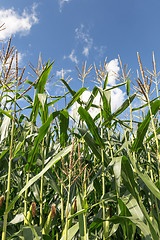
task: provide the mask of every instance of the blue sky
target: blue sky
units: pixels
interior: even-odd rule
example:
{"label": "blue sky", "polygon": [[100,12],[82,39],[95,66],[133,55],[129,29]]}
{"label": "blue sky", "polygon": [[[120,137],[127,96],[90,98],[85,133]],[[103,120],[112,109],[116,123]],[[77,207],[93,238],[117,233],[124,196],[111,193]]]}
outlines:
{"label": "blue sky", "polygon": [[[159,64],[160,46],[160,34],[159,30],[160,16],[159,12],[160,8],[160,0],[154,0],[93,0],[35,0],[37,1],[25,0],[1,0],[0,11],[0,24],[5,23],[6,30],[0,33],[0,40],[6,41],[12,34],[12,42],[18,50],[20,64],[26,66],[30,61],[33,65],[37,65],[39,53],[41,52],[43,61],[50,59],[55,61],[53,68],[54,77],[51,83],[54,83],[60,76],[60,72],[63,67],[66,79],[69,74],[72,79],[71,83],[72,87],[77,90],[82,85],[78,79],[75,64],[81,69],[82,63],[87,61],[87,66],[95,62],[97,66],[107,58],[109,63],[112,59],[117,59],[119,54],[123,63],[128,65],[128,69],[131,68],[131,72],[133,72],[132,81],[136,75],[136,70],[138,67],[137,50],[140,54],[143,65],[152,70],[152,53],[154,50],[158,69]],[[92,71],[86,85],[91,90],[94,84],[89,81],[94,79],[95,73]],[[55,93],[58,94],[59,88],[54,88]],[[125,96],[122,91],[121,96],[123,99]]]}

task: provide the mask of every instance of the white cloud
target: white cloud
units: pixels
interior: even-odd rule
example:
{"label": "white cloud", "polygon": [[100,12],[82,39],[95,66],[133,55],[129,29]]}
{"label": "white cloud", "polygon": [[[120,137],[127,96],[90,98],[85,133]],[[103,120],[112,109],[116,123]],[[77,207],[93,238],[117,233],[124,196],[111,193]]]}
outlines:
{"label": "white cloud", "polygon": [[70,69],[62,69],[64,70],[56,71],[56,77],[61,78],[62,78],[62,75],[66,76],[65,75],[70,73],[73,71]]}
{"label": "white cloud", "polygon": [[11,36],[16,34],[19,33],[22,35],[24,35],[28,34],[30,30],[33,25],[34,24],[38,23],[38,19],[35,11],[37,6],[35,3],[32,7],[31,12],[32,13],[28,13],[28,11],[24,9],[21,15],[12,8],[10,9],[0,9],[0,25],[4,23],[5,23],[5,27],[6,29],[2,31],[0,31],[0,40],[5,40]]}
{"label": "white cloud", "polygon": [[120,70],[118,59],[113,59],[115,60],[112,60],[108,63],[106,65],[106,70],[108,73],[108,84],[112,86],[114,86],[116,82],[117,76]]}
{"label": "white cloud", "polygon": [[84,54],[87,58],[89,54],[89,50],[90,50],[88,47],[84,47],[82,54]]}
{"label": "white cloud", "polygon": [[62,10],[64,3],[69,3],[71,1],[69,0],[59,0],[59,8],[61,13],[62,11]]}
{"label": "white cloud", "polygon": [[85,45],[83,49],[82,54],[83,54],[87,57],[88,57],[90,49],[92,48],[93,44],[93,40],[90,36],[89,32],[84,30],[86,29],[85,28],[83,24],[81,24],[80,27],[75,29],[75,38],[77,39]]}
{"label": "white cloud", "polygon": [[119,88],[114,88],[116,89],[112,89],[111,92],[111,107],[113,113],[118,107],[120,107],[125,100],[125,93]]}
{"label": "white cloud", "polygon": [[64,56],[64,59],[68,58],[73,62],[77,64],[78,64],[78,60],[76,55],[75,54],[75,50],[73,49],[70,54],[69,56]]}

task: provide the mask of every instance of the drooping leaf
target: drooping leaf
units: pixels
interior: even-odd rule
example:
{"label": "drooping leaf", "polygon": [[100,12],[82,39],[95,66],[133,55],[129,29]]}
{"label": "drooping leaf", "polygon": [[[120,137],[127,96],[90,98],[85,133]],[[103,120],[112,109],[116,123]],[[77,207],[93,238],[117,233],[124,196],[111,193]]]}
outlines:
{"label": "drooping leaf", "polygon": [[88,111],[91,106],[92,105],[94,100],[97,95],[98,91],[98,88],[95,86],[92,91],[90,96],[85,107],[86,111]]}
{"label": "drooping leaf", "polygon": [[84,108],[80,106],[78,110],[78,112],[83,120],[85,121],[95,141],[100,147],[104,148],[104,143],[102,139],[99,134],[98,129],[93,120],[91,116]]}
{"label": "drooping leaf", "polygon": [[81,128],[78,128],[78,129],[80,133],[83,137],[88,145],[91,149],[97,158],[101,160],[101,153],[100,149],[97,145],[95,141],[92,136],[88,133],[88,131]]}
{"label": "drooping leaf", "polygon": [[[143,140],[145,136],[149,126],[151,119],[150,112],[149,110],[145,118],[141,124],[140,122],[140,124],[137,131],[137,135],[136,139],[135,139],[131,149],[132,151],[136,151],[137,150],[142,146]],[[151,103],[151,108],[152,116],[155,116],[160,107],[160,100],[156,100],[155,102]]]}
{"label": "drooping leaf", "polygon": [[[152,240],[151,233],[149,227],[142,221],[133,217],[123,216],[114,216],[112,217],[108,220],[114,223],[115,224],[119,224],[117,223],[123,224],[125,222],[129,223],[130,222],[131,222],[136,225],[136,226],[140,228],[144,235],[146,240]],[[158,240],[158,236],[157,238],[154,239],[157,240]]]}
{"label": "drooping leaf", "polygon": [[111,115],[108,120],[103,123],[103,125],[109,124],[108,123],[119,115],[126,110],[126,109],[129,105],[134,99],[136,96],[136,94],[134,94],[130,96],[129,99],[125,100],[125,102]]}
{"label": "drooping leaf", "polygon": [[77,92],[76,92],[71,100],[66,107],[66,109],[68,109],[77,101],[78,101],[83,92],[87,90],[85,87],[80,88]]}
{"label": "drooping leaf", "polygon": [[1,112],[6,116],[13,120],[13,117],[10,113],[13,111],[6,111],[2,109],[0,109],[0,113]]}
{"label": "drooping leaf", "polygon": [[142,212],[140,207],[137,201],[129,192],[125,192],[125,193],[121,198],[121,199],[130,212],[133,217],[137,219],[141,219],[139,220],[144,221],[144,216],[143,212]]}
{"label": "drooping leaf", "polygon": [[158,240],[157,235],[157,231],[159,230],[154,228],[151,220],[144,205],[141,200],[139,196],[138,189],[138,187],[135,181],[132,169],[128,160],[127,157],[123,156],[122,159],[122,176],[123,182],[128,191],[131,193],[138,203],[145,218],[145,219],[148,223],[151,235],[152,235],[153,239],[157,239]]}

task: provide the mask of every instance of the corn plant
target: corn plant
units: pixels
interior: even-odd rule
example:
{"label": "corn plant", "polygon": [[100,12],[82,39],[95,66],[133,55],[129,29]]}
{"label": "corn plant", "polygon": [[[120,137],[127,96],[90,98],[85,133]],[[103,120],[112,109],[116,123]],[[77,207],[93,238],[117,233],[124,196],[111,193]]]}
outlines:
{"label": "corn plant", "polygon": [[[82,72],[77,65],[78,77],[83,86],[78,90],[71,89],[70,81],[62,75],[60,81],[64,89],[64,94],[58,96],[50,95],[46,88],[47,82],[52,79],[55,88],[57,83],[51,73],[54,68],[54,61],[43,62],[40,54],[37,67],[30,63],[31,72],[26,79],[25,68],[20,68],[18,64],[18,52],[11,44],[11,38],[6,48],[2,46],[0,53],[1,68],[0,75],[0,134],[0,229],[1,239],[44,239],[63,240],[80,239],[84,240],[93,239],[151,239],[158,240],[160,236],[160,179],[160,150],[159,145],[160,139],[159,112],[160,106],[158,73],[156,67],[155,56],[153,52],[153,70],[144,70],[139,53],[137,54],[140,71],[140,75],[138,69],[136,80],[134,80],[120,58],[121,73],[116,76],[118,83],[113,86],[109,86],[109,74],[107,70],[107,57],[103,65],[86,68],[88,63],[82,64]],[[126,93],[126,100],[114,112],[111,108],[112,97],[111,93],[114,88],[122,88]],[[83,101],[83,94],[88,91],[86,79],[95,69],[95,76],[92,80],[94,87],[90,92],[87,100]],[[76,113],[78,119],[73,119],[70,113],[76,103],[77,108]],[[142,102],[140,106],[134,108],[135,101]],[[54,107],[59,103],[59,108]],[[95,110],[96,115],[91,114]]]}

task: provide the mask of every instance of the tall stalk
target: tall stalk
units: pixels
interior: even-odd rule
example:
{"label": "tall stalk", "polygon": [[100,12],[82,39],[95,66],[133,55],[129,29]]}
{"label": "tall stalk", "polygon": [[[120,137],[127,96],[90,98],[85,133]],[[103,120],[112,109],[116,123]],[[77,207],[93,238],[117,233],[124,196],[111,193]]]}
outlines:
{"label": "tall stalk", "polygon": [[65,240],[68,240],[68,223],[69,209],[70,194],[71,182],[71,170],[69,170],[69,179],[68,194],[67,199],[66,214],[66,218],[65,233]]}
{"label": "tall stalk", "polygon": [[[106,222],[106,210],[104,200],[102,204],[103,214],[103,221],[104,219],[103,226],[103,240],[105,240],[107,238],[108,234],[109,226],[109,222]],[[103,198],[105,194],[105,172],[104,157],[104,151],[102,147],[101,146],[101,151],[102,167],[102,194]],[[100,111],[101,125],[101,138],[103,138],[103,127],[102,123],[103,123],[102,115],[102,111]]]}
{"label": "tall stalk", "polygon": [[[63,189],[63,185],[61,182],[61,220],[62,232],[64,229],[64,202]],[[61,179],[62,181],[63,183],[63,175]]]}
{"label": "tall stalk", "polygon": [[[44,175],[41,176],[41,181],[40,196],[40,225],[42,228],[43,220],[43,189]],[[44,157],[45,159],[44,154],[44,139],[43,137],[42,146],[42,171],[44,167]]]}
{"label": "tall stalk", "polygon": [[[86,225],[87,227],[86,216],[86,212],[83,213],[84,228],[84,240],[87,240],[87,230]],[[84,198],[85,202],[87,198],[87,194],[86,179],[86,169],[85,167],[84,174]]]}
{"label": "tall stalk", "polygon": [[17,50],[16,52],[16,65],[15,82],[15,89],[14,106],[13,117],[12,121],[11,136],[10,148],[9,155],[8,172],[7,190],[6,203],[4,215],[3,229],[2,236],[2,240],[4,240],[6,239],[7,223],[8,213],[7,209],[9,204],[10,191],[11,179],[11,172],[12,168],[11,170],[12,159],[13,155],[12,156],[13,146],[14,131],[15,123],[16,107],[16,99],[17,85],[18,73],[17,56]]}
{"label": "tall stalk", "polygon": [[[139,55],[139,53],[137,53],[139,63],[142,76],[143,80],[143,87],[145,91],[145,92],[142,91],[144,95],[144,96],[146,99],[149,109],[151,119],[151,123],[153,128],[154,135],[157,149],[158,167],[159,175],[159,183],[160,181],[160,152],[157,134],[156,131],[156,129],[153,116],[152,112],[151,107],[149,96],[149,92],[152,81],[152,78],[150,81],[149,85],[147,85],[146,80],[144,74],[144,73],[141,62]],[[139,79],[138,78],[139,87],[141,83]]]}
{"label": "tall stalk", "polygon": [[[25,193],[24,206],[24,225],[27,225],[28,223],[27,218],[26,220],[27,214],[27,201],[28,189],[26,189]],[[29,180],[30,171],[29,169],[27,173],[26,184],[30,181]]]}

